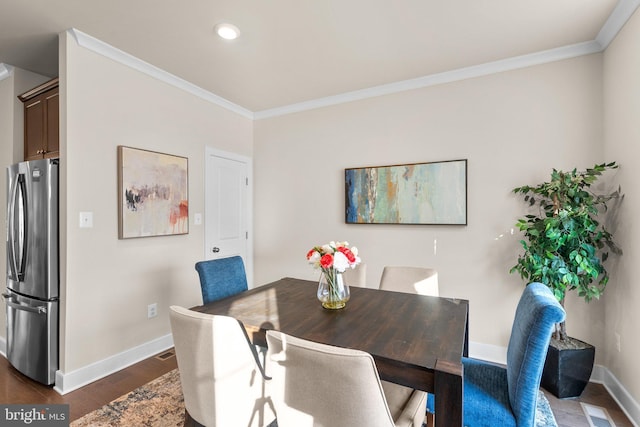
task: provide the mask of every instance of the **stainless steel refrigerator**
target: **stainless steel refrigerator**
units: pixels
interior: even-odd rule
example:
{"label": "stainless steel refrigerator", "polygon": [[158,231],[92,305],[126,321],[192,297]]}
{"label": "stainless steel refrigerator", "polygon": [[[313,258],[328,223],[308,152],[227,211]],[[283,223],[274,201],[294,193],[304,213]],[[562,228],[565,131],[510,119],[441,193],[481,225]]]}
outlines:
{"label": "stainless steel refrigerator", "polygon": [[55,373],[58,368],[59,279],[59,251],[58,190],[59,170],[58,159],[45,159],[18,163],[7,168],[7,278],[6,291],[3,295],[6,304],[7,324],[7,359],[18,370],[36,381],[49,385],[55,383]]}

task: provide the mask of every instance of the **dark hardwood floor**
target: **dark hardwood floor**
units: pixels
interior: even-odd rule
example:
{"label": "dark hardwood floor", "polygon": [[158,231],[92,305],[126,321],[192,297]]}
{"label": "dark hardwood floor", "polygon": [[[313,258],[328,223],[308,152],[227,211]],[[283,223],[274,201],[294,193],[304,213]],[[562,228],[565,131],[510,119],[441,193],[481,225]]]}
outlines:
{"label": "dark hardwood floor", "polygon": [[12,367],[5,358],[0,356],[0,403],[9,404],[69,404],[69,414],[71,422],[92,411],[168,372],[177,367],[175,355],[164,359],[154,356],[81,388],[61,396],[50,387],[39,384],[26,377]]}
{"label": "dark hardwood floor", "polygon": [[584,413],[581,403],[589,404],[604,408],[607,412],[617,427],[633,427],[633,425],[615,401],[609,394],[603,385],[594,383],[588,383],[587,387],[579,398],[563,399],[559,399],[545,391],[545,395],[549,401],[551,407],[559,427],[591,427]]}
{"label": "dark hardwood floor", "polygon": [[[9,404],[27,404],[64,403],[69,404],[70,418],[73,421],[177,367],[175,355],[165,358],[154,356],[79,389],[61,396],[50,387],[36,383],[15,370],[4,357],[0,357],[0,403]],[[606,409],[617,427],[634,427],[602,385],[590,382],[581,397],[577,399],[558,399],[545,392],[560,427],[590,427],[589,423],[580,404],[581,402],[602,407]]]}

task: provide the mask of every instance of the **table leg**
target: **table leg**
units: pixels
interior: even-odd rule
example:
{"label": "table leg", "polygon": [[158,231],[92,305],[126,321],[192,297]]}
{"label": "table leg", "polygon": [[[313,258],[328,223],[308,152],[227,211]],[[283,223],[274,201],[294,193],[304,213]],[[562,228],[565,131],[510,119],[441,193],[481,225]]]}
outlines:
{"label": "table leg", "polygon": [[435,369],[434,385],[435,411],[435,421],[436,427],[463,427],[463,367],[461,363],[455,363],[447,361],[437,361]]}

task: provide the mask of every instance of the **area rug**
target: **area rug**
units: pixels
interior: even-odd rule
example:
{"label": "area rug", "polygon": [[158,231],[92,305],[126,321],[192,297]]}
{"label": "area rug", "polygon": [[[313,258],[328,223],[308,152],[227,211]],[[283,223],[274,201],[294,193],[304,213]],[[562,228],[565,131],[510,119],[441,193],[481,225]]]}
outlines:
{"label": "area rug", "polygon": [[[150,382],[71,423],[70,427],[155,427],[184,426],[184,403],[178,370],[174,369],[168,373]],[[557,427],[557,423],[551,409],[548,400],[540,390],[536,410],[535,423],[536,427]],[[277,427],[275,420],[269,427]]]}
{"label": "area rug", "polygon": [[148,383],[71,423],[70,427],[140,427],[144,426],[155,427],[184,426],[184,403],[178,369],[174,370]]}
{"label": "area rug", "polygon": [[546,397],[542,391],[539,391],[535,419],[535,427],[557,427],[557,423],[552,411],[549,403]]}

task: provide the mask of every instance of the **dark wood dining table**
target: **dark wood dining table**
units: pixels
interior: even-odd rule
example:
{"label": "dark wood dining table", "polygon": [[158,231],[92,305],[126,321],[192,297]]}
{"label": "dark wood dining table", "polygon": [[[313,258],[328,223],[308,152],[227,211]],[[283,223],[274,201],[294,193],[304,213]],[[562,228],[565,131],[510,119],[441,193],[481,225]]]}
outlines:
{"label": "dark wood dining table", "polygon": [[461,358],[468,355],[468,300],[435,297],[365,288],[351,287],[351,298],[344,309],[336,310],[324,309],[316,298],[317,282],[292,278],[285,278],[224,299],[193,308],[200,312],[231,316],[242,322],[254,344],[266,346],[265,331],[274,329],[290,335],[317,342],[365,351],[373,356],[381,379],[428,392],[435,394],[436,426],[462,426],[463,370]]}

